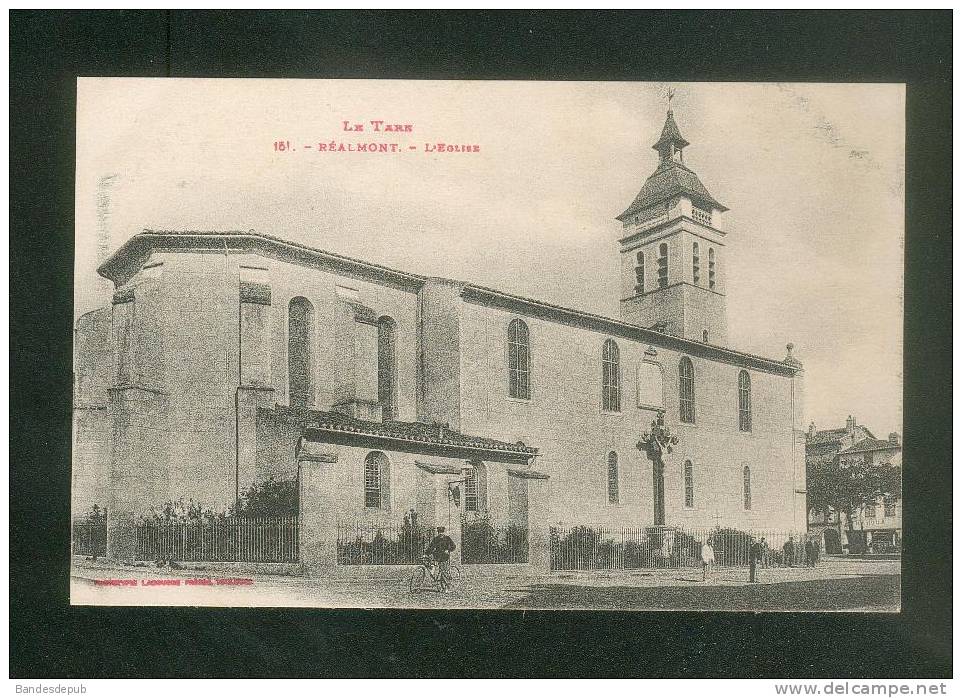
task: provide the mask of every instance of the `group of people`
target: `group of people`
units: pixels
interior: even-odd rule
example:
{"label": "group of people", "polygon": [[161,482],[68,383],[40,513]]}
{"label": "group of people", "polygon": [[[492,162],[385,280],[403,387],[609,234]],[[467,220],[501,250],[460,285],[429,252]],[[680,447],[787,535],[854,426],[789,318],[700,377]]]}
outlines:
{"label": "group of people", "polygon": [[[801,561],[806,567],[815,567],[818,563],[820,552],[820,547],[817,540],[810,538],[805,541],[804,545],[800,542],[796,543],[791,535],[782,548],[781,564],[785,567],[795,567],[799,552],[803,553]],[[765,537],[757,541],[753,541],[749,547],[749,582],[756,582],[757,566],[770,567],[775,558]],[[709,575],[715,565],[715,553],[710,541],[705,541],[702,546],[701,554],[703,571],[703,580],[707,581]]]}

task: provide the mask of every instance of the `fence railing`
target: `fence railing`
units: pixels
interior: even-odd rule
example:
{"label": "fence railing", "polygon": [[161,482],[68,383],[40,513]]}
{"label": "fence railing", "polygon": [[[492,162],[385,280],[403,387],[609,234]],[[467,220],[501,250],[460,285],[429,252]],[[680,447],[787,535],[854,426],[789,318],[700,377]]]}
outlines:
{"label": "fence railing", "polygon": [[100,557],[106,555],[107,545],[107,530],[106,517],[101,520],[92,520],[86,519],[74,521],[72,527],[72,554],[81,555],[91,557]]}
{"label": "fence railing", "polygon": [[361,522],[339,523],[337,529],[337,560],[339,565],[399,565],[418,564],[433,536],[433,530],[409,522],[376,524]]}
{"label": "fence railing", "polygon": [[[759,564],[763,566],[802,565],[807,563],[806,534],[771,531],[744,531],[733,529],[687,529],[668,527],[650,527],[559,526],[550,528],[550,557],[552,570],[596,570],[667,569],[701,566],[702,545],[707,541],[712,547],[716,565],[724,567],[749,566],[751,546],[756,542],[760,544]],[[791,540],[792,545],[786,549],[785,544]]]}
{"label": "fence railing", "polygon": [[486,519],[473,520],[465,519],[462,523],[462,564],[520,564],[527,563],[529,559],[529,544],[527,528],[519,525],[493,525]]}
{"label": "fence railing", "polygon": [[235,517],[220,519],[204,519],[183,522],[151,521],[141,522],[136,529],[136,547],[138,560],[167,560],[197,562],[239,562],[292,563],[299,561],[298,540],[298,517]]}

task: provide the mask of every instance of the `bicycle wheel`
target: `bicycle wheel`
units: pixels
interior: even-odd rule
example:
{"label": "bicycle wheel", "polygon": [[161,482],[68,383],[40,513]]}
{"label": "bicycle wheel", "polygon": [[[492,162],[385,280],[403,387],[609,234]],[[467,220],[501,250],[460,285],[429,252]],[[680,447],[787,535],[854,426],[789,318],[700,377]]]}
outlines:
{"label": "bicycle wheel", "polygon": [[409,588],[412,593],[421,589],[424,583],[426,575],[425,567],[418,567],[411,576],[409,583]]}

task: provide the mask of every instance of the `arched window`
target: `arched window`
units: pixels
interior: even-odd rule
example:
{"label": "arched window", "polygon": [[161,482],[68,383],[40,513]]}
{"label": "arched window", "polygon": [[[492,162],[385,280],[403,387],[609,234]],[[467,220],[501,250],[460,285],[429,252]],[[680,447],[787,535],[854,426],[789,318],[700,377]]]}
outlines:
{"label": "arched window", "polygon": [[709,289],[714,290],[716,286],[716,269],[715,252],[714,248],[709,248]]}
{"label": "arched window", "polygon": [[694,242],[692,249],[693,277],[693,282],[696,286],[700,284],[700,265],[699,246],[698,242]]}
{"label": "arched window", "polygon": [[636,281],[635,290],[637,294],[643,294],[645,291],[645,268],[644,263],[645,261],[643,252],[639,251],[636,256],[636,264],[635,269]]}
{"label": "arched window", "polygon": [[602,388],[603,411],[617,412],[621,411],[620,390],[620,353],[618,345],[614,340],[609,339],[604,342],[602,356],[603,381]]}
{"label": "arched window", "polygon": [[659,253],[657,261],[658,265],[658,283],[660,288],[664,288],[668,286],[668,247],[667,243],[662,243],[659,247]]}
{"label": "arched window", "polygon": [[510,321],[508,331],[509,397],[527,400],[530,399],[530,355],[529,333],[527,325],[520,318]]}
{"label": "arched window", "polygon": [[289,303],[288,350],[289,405],[293,407],[310,407],[313,403],[313,362],[312,349],[313,325],[313,307],[305,297],[295,297]]}
{"label": "arched window", "polygon": [[465,511],[478,512],[483,511],[486,507],[486,467],[481,461],[472,463],[473,467],[468,473],[465,479]]}
{"label": "arched window", "polygon": [[618,456],[616,452],[610,451],[607,457],[607,482],[608,502],[611,504],[619,504],[619,475]]}
{"label": "arched window", "polygon": [[744,507],[745,510],[750,510],[752,506],[751,477],[751,472],[750,467],[746,465],[743,469],[743,485]]}
{"label": "arched window", "polygon": [[378,401],[382,408],[382,416],[384,420],[392,420],[397,418],[396,397],[396,324],[392,318],[385,316],[378,319],[378,365]]}
{"label": "arched window", "polygon": [[390,480],[390,465],[387,457],[383,452],[373,451],[366,456],[364,464],[364,502],[365,508],[382,509],[389,509],[390,498],[389,494]]}
{"label": "arched window", "polygon": [[695,423],[695,405],[694,372],[692,361],[687,357],[682,357],[679,364],[679,398],[680,420],[687,423]]}
{"label": "arched window", "polygon": [[738,379],[738,413],[739,431],[750,432],[752,427],[751,388],[751,380],[747,371],[742,370],[739,374]]}
{"label": "arched window", "polygon": [[684,481],[684,503],[686,508],[694,508],[694,489],[693,466],[692,462],[689,460],[684,461],[684,469],[683,473]]}
{"label": "arched window", "polygon": [[704,328],[703,333],[703,342],[708,344],[709,340],[709,330]]}

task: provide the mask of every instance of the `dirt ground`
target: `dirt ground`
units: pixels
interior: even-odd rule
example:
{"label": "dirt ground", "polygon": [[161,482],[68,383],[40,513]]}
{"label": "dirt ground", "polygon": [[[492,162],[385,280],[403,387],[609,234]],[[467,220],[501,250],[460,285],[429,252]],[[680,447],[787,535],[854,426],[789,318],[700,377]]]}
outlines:
{"label": "dirt ground", "polygon": [[[71,580],[71,603],[85,605],[246,606],[384,608],[605,609],[847,611],[898,612],[900,601],[900,560],[825,558],[818,568],[760,569],[757,583],[749,584],[746,569],[721,569],[704,583],[700,570],[666,570],[596,573],[554,573],[542,576],[480,575],[466,566],[462,586],[445,594],[430,589],[411,593],[406,578],[398,575],[362,578],[344,576],[322,579],[297,577],[236,575],[244,581],[230,580],[230,574],[116,567],[75,563]],[[104,586],[101,580],[132,580],[133,586]],[[187,580],[207,579],[203,584]]]}

